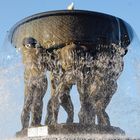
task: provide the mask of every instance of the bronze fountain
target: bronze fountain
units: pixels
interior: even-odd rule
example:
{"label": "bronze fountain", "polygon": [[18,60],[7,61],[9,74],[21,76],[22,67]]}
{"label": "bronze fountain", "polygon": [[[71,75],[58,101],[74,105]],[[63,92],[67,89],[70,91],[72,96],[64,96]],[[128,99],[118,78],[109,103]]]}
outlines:
{"label": "bronze fountain", "polygon": [[[9,36],[9,40],[16,48],[21,50],[23,61],[25,68],[24,76],[25,96],[23,109],[21,117],[22,127],[22,132],[29,127],[37,127],[41,125],[43,101],[42,101],[48,87],[48,83],[46,76],[46,71],[50,71],[52,75],[48,79],[51,80],[51,98],[48,103],[45,125],[47,125],[50,134],[84,133],[119,134],[125,134],[124,131],[117,127],[111,126],[109,116],[105,110],[110,102],[112,97],[117,89],[117,80],[123,70],[123,58],[127,53],[129,44],[130,44],[133,38],[133,32],[131,26],[120,18],[105,14],[91,11],[77,10],[63,10],[59,11],[53,11],[36,14],[26,18],[17,23],[11,30]],[[76,85],[79,93],[81,108],[79,114],[79,123],[73,123],[73,115],[74,117],[73,104],[70,95],[70,91],[73,85]],[[60,105],[64,108],[68,115],[66,124],[58,124],[57,119]],[[97,116],[97,125],[95,119]],[[29,123],[31,118],[31,125]]]}

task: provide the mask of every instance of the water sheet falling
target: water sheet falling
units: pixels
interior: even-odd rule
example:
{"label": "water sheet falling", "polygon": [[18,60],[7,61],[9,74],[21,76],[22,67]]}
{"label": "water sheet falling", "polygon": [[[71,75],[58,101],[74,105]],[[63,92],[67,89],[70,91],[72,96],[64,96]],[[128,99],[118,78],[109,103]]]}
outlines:
{"label": "water sheet falling", "polygon": [[[5,128],[0,128],[4,135],[11,135],[20,128],[20,115],[24,99],[24,77],[25,63],[28,68],[35,67],[30,63],[31,57],[38,66],[38,69],[47,68],[47,71],[51,71],[54,75],[57,88],[57,94],[60,95],[59,99],[61,99],[61,86],[68,87],[66,93],[69,92],[73,102],[75,110],[74,114],[76,119],[73,120],[76,122],[88,122],[95,123],[95,118],[97,118],[96,123],[99,123],[102,119],[97,116],[93,115],[93,112],[98,112],[95,106],[104,107],[104,115],[108,114],[112,125],[120,127],[127,132],[126,134],[139,137],[140,126],[139,117],[140,113],[139,108],[140,96],[139,91],[140,63],[139,43],[137,40],[131,27],[121,19],[114,17],[107,18],[104,14],[102,19],[100,13],[95,13],[89,14],[84,11],[82,16],[79,11],[76,12],[77,16],[72,16],[76,14],[72,11],[70,13],[66,11],[59,14],[62,16],[59,16],[54,12],[48,14],[44,13],[40,15],[39,14],[25,19],[15,26],[10,33],[10,40],[14,46],[14,47],[8,44],[4,45],[1,49],[1,54],[2,58],[0,62],[1,75],[0,78],[1,84],[0,93],[1,106],[0,108],[2,112],[1,120],[4,120],[0,126],[5,126]],[[95,94],[93,100],[90,95],[85,97],[80,95],[80,99],[82,98],[87,100],[81,100],[81,105],[87,101],[91,103],[88,106],[88,115],[84,120],[78,116],[79,110],[82,112],[84,107],[80,110],[80,106],[75,103],[79,102],[79,97],[75,98],[75,93],[80,93]],[[36,41],[30,43],[22,41],[26,38],[32,38]],[[65,122],[63,115],[59,113],[60,121]],[[76,85],[78,88],[70,92],[71,86]],[[46,105],[43,113],[45,117],[46,114]],[[44,98],[45,105],[49,97]],[[51,91],[48,87],[46,95]],[[47,73],[48,81],[50,76]],[[10,132],[14,126],[13,132]],[[26,57],[26,61],[22,59]],[[30,53],[33,54],[30,58]],[[41,123],[44,124],[44,119]],[[101,100],[105,98],[108,100]],[[100,100],[103,102],[96,102]],[[94,18],[96,18],[96,23],[94,19]],[[110,123],[107,120],[106,123]]]}

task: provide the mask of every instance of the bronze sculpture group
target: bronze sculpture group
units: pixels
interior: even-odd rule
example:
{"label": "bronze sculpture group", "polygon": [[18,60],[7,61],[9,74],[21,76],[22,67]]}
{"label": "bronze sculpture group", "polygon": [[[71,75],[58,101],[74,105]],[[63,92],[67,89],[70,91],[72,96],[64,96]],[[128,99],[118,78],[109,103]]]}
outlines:
{"label": "bronze sculpture group", "polygon": [[[95,126],[97,117],[97,126],[111,126],[109,117],[106,111],[106,109],[117,89],[117,80],[123,70],[124,65],[123,62],[123,58],[127,52],[128,46],[133,38],[132,28],[122,20],[113,16],[90,11],[74,10],[70,11],[65,10],[61,11],[54,11],[37,14],[26,18],[14,26],[11,30],[9,37],[10,42],[17,48],[21,50],[22,57],[25,68],[24,75],[24,94],[25,92],[24,104],[21,116],[22,131],[30,126],[40,126],[42,117],[43,99],[48,87],[48,78],[51,82],[51,97],[48,102],[45,124],[48,125],[54,125],[58,123],[57,120],[60,104],[68,114],[66,123],[68,124],[73,123],[74,113],[74,107],[70,96],[70,92],[73,85],[76,85],[79,94],[80,106],[80,110],[78,115],[79,119],[79,124],[84,125],[90,125]],[[48,70],[51,76],[47,78],[46,73]]]}
{"label": "bronze sculpture group", "polygon": [[70,92],[72,85],[76,85],[79,93],[80,98],[81,108],[79,114],[79,123],[84,125],[85,124],[90,124],[95,125],[95,117],[97,115],[98,125],[110,126],[110,122],[109,117],[105,110],[117,88],[117,80],[123,69],[123,57],[126,53],[127,49],[115,44],[95,44],[94,48],[93,50],[88,44],[88,48],[85,44],[81,44],[71,43],[64,46],[59,47],[59,46],[54,49],[46,49],[35,39],[31,37],[23,38],[23,43],[21,49],[23,57],[23,62],[25,66],[25,72],[24,76],[25,82],[25,96],[24,105],[21,117],[21,120],[23,129],[29,127],[30,115],[31,117],[31,126],[39,126],[41,122],[42,114],[43,101],[42,101],[47,89],[48,84],[46,76],[46,71],[51,71],[51,98],[48,103],[46,119],[45,124],[49,125],[57,123],[57,118],[60,104],[64,108],[68,115],[67,123],[72,123],[74,114],[72,100],[71,102]]}

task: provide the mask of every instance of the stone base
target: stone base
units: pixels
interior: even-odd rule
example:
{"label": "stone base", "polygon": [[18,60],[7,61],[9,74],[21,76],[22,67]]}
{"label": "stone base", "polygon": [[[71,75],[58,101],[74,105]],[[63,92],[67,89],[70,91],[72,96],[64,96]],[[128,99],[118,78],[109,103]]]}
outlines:
{"label": "stone base", "polygon": [[104,126],[94,125],[96,126],[90,125],[83,125],[76,123],[72,124],[58,124],[54,126],[55,125],[49,126],[48,127],[48,134],[78,134],[76,133],[81,134],[110,134],[121,135],[125,135],[125,132],[121,129],[118,127],[111,126],[109,127],[106,126],[102,127]]}
{"label": "stone base", "polygon": [[102,134],[119,135],[125,135],[125,132],[121,129],[118,127],[111,126],[109,127],[106,126],[102,127],[104,126],[94,125],[96,126],[88,125],[83,125],[76,123],[72,123],[74,124],[59,124],[46,126],[36,127],[32,127],[24,130],[16,133],[16,136],[19,137],[26,137],[30,138],[39,137],[45,137],[53,135],[76,135],[87,134],[85,135],[90,134],[90,135],[93,134]]}
{"label": "stone base", "polygon": [[115,135],[99,134],[70,134],[70,135],[68,134],[66,135],[51,135],[44,137],[37,137],[27,138],[25,139],[24,137],[24,140],[140,140],[140,139],[127,137],[125,136],[119,135]]}
{"label": "stone base", "polygon": [[28,135],[28,129],[26,129],[16,132],[16,137],[18,138],[23,137],[27,137]]}

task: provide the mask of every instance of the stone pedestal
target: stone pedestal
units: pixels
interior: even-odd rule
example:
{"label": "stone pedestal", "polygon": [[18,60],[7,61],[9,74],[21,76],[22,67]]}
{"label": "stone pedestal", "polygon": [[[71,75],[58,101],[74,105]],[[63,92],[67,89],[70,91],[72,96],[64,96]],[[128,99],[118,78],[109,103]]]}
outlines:
{"label": "stone pedestal", "polygon": [[53,135],[55,138],[59,136],[63,136],[70,137],[66,139],[69,139],[75,136],[75,139],[78,136],[85,135],[83,136],[87,135],[91,136],[92,135],[117,135],[115,136],[120,135],[124,136],[125,134],[125,132],[121,129],[117,127],[112,126],[108,127],[106,126],[102,127],[98,125],[93,126],[91,125],[83,125],[76,123],[72,124],[60,124],[45,126],[35,127],[27,128],[29,129],[16,133],[17,137],[28,137],[30,139],[35,139],[40,138],[39,140],[41,140],[41,138],[47,139],[48,138],[50,139]]}

